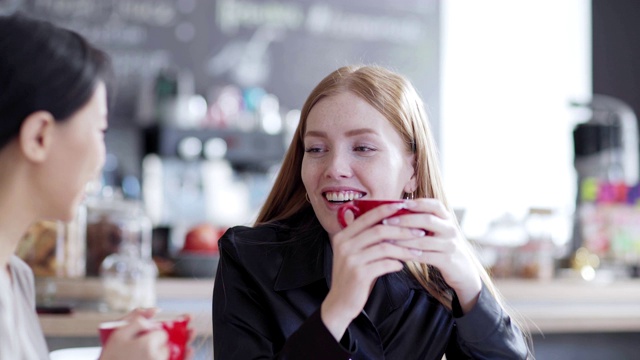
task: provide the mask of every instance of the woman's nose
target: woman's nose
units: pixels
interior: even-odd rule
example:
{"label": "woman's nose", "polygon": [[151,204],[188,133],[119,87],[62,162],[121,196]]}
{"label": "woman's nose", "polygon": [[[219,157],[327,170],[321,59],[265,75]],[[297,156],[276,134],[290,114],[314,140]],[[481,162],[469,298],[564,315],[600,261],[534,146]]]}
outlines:
{"label": "woman's nose", "polygon": [[328,163],[326,164],[325,175],[330,178],[347,178],[352,176],[352,172],[351,163],[348,156],[342,153],[338,152],[332,152],[328,159]]}

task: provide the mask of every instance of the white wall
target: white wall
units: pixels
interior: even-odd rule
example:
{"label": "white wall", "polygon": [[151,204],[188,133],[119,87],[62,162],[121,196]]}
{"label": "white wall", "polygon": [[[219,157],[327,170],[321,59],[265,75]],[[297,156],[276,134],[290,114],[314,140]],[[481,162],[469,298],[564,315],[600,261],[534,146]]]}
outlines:
{"label": "white wall", "polygon": [[575,196],[572,129],[580,119],[569,105],[569,101],[589,99],[591,92],[591,19],[590,0],[442,0],[442,52],[441,155],[447,193],[453,205],[467,210],[463,227],[470,237],[481,234],[489,221],[507,211],[522,216],[530,206],[554,207],[569,212],[573,211]]}

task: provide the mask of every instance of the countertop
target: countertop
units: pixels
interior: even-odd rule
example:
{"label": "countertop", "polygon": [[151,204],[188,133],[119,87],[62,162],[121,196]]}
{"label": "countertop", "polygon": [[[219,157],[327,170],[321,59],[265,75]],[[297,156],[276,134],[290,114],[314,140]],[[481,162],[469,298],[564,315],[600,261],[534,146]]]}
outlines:
{"label": "countertop", "polygon": [[[98,278],[69,279],[41,278],[36,278],[36,288],[55,288],[55,304],[72,304],[73,310],[71,314],[40,314],[39,319],[46,337],[92,337],[97,336],[98,323],[120,319],[125,313],[109,312],[102,301],[102,284]],[[156,317],[162,319],[171,319],[183,314],[190,314],[192,318],[191,325],[199,336],[208,336],[212,335],[211,300],[213,289],[213,279],[195,279],[161,278],[156,283],[157,306],[160,310]]]}
{"label": "countertop", "polygon": [[501,279],[496,281],[496,285],[506,301],[507,306],[522,317],[525,324],[531,333],[574,333],[597,332],[640,332],[640,279],[623,279],[611,281],[597,281],[589,282],[579,279],[557,279],[545,281],[510,279]]}
{"label": "countertop", "polygon": [[[497,279],[496,284],[508,308],[522,319],[523,324],[532,333],[636,332],[640,332],[640,279],[628,279],[605,282],[588,282],[574,278],[547,280]],[[118,319],[124,314],[102,311],[96,306],[87,306],[82,304],[98,304],[102,294],[101,283],[96,277],[76,280],[68,279],[37,279],[38,286],[42,286],[46,282],[55,285],[57,300],[74,301],[79,304],[70,315],[43,314],[39,316],[45,335],[49,337],[90,337],[97,336],[97,327],[100,322]],[[213,288],[213,279],[194,279],[162,278],[157,281],[158,306],[161,310],[158,317],[169,318],[188,313],[192,315],[192,326],[200,336],[208,336],[212,335],[211,314],[211,299]]]}

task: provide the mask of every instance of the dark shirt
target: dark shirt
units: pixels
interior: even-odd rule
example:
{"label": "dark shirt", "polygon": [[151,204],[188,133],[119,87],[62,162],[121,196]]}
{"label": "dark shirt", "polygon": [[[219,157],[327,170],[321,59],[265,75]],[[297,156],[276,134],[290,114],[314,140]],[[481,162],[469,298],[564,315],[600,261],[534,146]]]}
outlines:
{"label": "dark shirt", "polygon": [[477,303],[469,313],[462,315],[454,310],[460,306],[454,296],[453,313],[431,296],[406,270],[379,277],[363,310],[352,322],[340,342],[336,341],[321,320],[320,307],[329,290],[331,278],[332,254],[330,243],[326,234],[309,241],[290,241],[290,232],[281,227],[269,225],[255,228],[237,227],[229,229],[219,242],[220,258],[214,287],[213,308],[214,356],[218,360],[235,359],[426,359],[441,360],[445,353],[448,360],[465,359],[527,359],[527,349],[523,335],[487,289],[483,287]]}

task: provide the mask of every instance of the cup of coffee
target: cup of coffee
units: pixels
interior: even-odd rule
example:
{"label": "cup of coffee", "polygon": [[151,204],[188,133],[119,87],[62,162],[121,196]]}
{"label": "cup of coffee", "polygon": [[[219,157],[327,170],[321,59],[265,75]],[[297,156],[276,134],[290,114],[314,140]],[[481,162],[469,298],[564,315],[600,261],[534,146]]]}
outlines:
{"label": "cup of coffee", "polygon": [[[365,213],[381,205],[388,204],[399,203],[403,203],[405,200],[390,200],[368,199],[356,199],[352,201],[345,204],[338,209],[338,220],[342,227],[348,226],[345,220],[345,216],[347,211],[351,211],[356,218]],[[396,216],[412,212],[407,209],[401,208],[391,216]]]}
{"label": "cup of coffee", "polygon": [[[169,359],[172,360],[181,360],[185,359],[187,343],[189,338],[189,332],[188,325],[191,318],[184,316],[183,316],[170,320],[151,320],[153,321],[157,321],[168,335]],[[120,327],[127,324],[127,321],[123,320],[115,321],[104,322],[99,325],[99,336],[101,344],[104,347],[112,333]]]}

